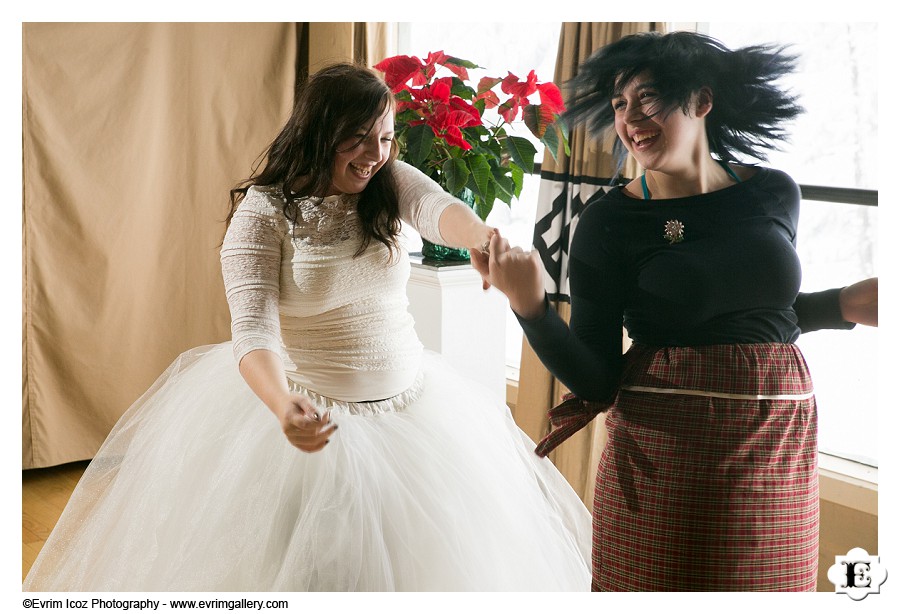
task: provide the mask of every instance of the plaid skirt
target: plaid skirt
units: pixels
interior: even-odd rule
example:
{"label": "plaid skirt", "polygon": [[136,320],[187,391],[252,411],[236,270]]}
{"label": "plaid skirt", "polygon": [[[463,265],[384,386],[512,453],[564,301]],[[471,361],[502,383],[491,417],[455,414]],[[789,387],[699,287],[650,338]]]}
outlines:
{"label": "plaid skirt", "polygon": [[621,389],[606,418],[609,440],[598,467],[593,516],[593,591],[814,591],[816,587],[819,513],[818,496],[816,407],[807,366],[798,348],[790,344],[736,344],[699,347],[649,347],[636,344],[628,351]]}

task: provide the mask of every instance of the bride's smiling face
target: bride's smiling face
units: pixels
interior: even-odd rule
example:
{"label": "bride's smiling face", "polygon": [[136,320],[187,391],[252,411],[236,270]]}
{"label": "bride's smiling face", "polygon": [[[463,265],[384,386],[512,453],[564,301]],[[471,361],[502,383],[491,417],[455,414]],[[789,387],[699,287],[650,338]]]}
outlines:
{"label": "bride's smiling face", "polygon": [[381,117],[375,119],[368,125],[361,128],[354,136],[339,143],[332,168],[332,185],[327,195],[348,194],[355,194],[363,191],[371,179],[384,165],[390,157],[394,135],[394,125],[393,110],[389,108]]}

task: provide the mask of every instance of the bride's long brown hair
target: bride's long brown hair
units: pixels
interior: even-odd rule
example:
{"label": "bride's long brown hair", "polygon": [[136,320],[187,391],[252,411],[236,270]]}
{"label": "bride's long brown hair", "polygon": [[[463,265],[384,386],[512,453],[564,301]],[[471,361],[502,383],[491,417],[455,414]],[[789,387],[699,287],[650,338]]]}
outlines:
{"label": "bride's long brown hair", "polygon": [[[374,120],[394,111],[394,96],[382,79],[369,68],[351,63],[339,63],[318,71],[299,87],[291,116],[280,132],[262,154],[250,177],[240,182],[230,193],[231,208],[227,220],[228,224],[250,185],[280,187],[287,199],[282,208],[286,217],[294,223],[298,215],[297,197],[323,197],[331,187],[333,166],[339,144],[370,128]],[[371,179],[361,194],[357,207],[363,230],[363,241],[356,255],[361,254],[374,239],[392,250],[397,249],[401,226],[397,192],[391,173],[391,166],[397,155],[396,141],[392,146],[390,158]]]}

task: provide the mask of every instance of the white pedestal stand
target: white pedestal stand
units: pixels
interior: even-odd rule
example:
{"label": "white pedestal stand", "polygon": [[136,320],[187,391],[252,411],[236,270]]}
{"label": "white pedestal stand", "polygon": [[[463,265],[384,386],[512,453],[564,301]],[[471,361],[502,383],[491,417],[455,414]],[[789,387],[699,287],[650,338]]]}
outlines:
{"label": "white pedestal stand", "polygon": [[481,383],[497,396],[498,401],[505,404],[506,388],[505,343],[507,300],[503,294],[492,288],[485,292],[482,288],[481,276],[467,263],[441,263],[423,262],[421,253],[410,253],[410,259],[412,268],[407,290],[410,312],[415,320],[415,329],[425,348],[442,354],[447,361],[464,374]]}

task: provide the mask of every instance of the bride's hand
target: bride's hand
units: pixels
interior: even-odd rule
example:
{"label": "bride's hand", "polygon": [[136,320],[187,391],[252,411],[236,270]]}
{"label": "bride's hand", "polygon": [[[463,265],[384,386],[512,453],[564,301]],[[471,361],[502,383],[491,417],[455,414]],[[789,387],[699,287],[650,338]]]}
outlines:
{"label": "bride's hand", "polygon": [[330,413],[320,414],[318,409],[308,397],[300,394],[291,393],[278,400],[274,409],[285,435],[290,443],[302,451],[310,453],[320,451],[328,442],[330,437],[338,427],[330,419]]}
{"label": "bride's hand", "polygon": [[473,267],[482,277],[482,285],[484,290],[488,290],[492,285],[490,277],[489,262],[489,247],[491,239],[495,235],[499,236],[499,230],[492,229],[486,241],[478,247],[473,248],[469,248],[470,258],[470,262]]}
{"label": "bride's hand", "polygon": [[520,247],[511,247],[507,240],[496,234],[491,237],[487,262],[488,278],[491,284],[507,296],[512,310],[526,321],[541,316],[545,309],[544,302],[545,292],[543,287],[542,268],[538,253],[534,251],[526,252]]}

